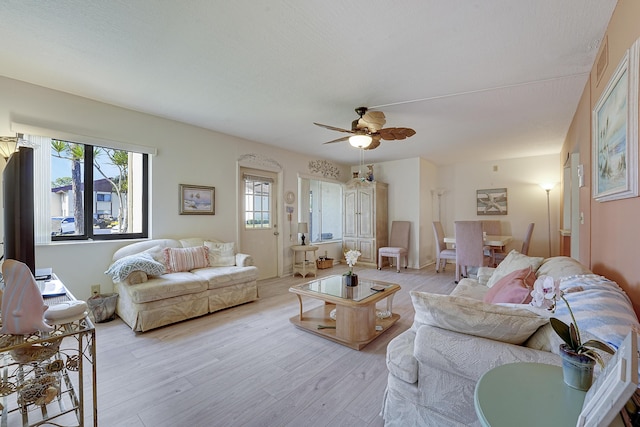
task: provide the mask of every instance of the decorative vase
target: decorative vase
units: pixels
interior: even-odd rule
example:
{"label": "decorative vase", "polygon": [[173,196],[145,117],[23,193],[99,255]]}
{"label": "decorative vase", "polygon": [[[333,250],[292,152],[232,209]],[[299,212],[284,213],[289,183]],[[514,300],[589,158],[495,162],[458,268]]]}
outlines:
{"label": "decorative vase", "polygon": [[565,344],[561,344],[560,349],[562,360],[563,377],[565,384],[573,388],[584,391],[588,390],[592,383],[595,361],[588,357],[577,353],[572,350]]}
{"label": "decorative vase", "polygon": [[358,285],[358,278],[357,274],[353,274],[344,275],[343,278],[343,284],[349,287],[353,287]]}

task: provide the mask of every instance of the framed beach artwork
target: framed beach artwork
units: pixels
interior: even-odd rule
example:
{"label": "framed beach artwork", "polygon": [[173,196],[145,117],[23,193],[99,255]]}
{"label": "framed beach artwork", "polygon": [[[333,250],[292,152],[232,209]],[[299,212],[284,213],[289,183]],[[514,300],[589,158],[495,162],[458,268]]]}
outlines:
{"label": "framed beach artwork", "polygon": [[627,51],[607,85],[595,107],[592,114],[592,161],[593,167],[592,174],[593,198],[597,201],[602,202],[638,196],[638,111],[639,41],[636,41]]}
{"label": "framed beach artwork", "polygon": [[507,207],[507,188],[496,188],[494,189],[485,189],[477,190],[476,202],[477,204],[477,215],[507,215],[508,212]]}
{"label": "framed beach artwork", "polygon": [[215,187],[201,186],[196,185],[180,184],[179,187],[180,211],[180,215],[215,215]]}

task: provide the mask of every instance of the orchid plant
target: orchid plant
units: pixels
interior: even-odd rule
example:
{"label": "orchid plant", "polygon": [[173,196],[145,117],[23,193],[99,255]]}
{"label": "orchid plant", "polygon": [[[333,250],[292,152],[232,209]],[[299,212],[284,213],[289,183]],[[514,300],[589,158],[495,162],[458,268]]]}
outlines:
{"label": "orchid plant", "polygon": [[357,250],[350,250],[346,252],[345,253],[345,258],[348,265],[349,267],[349,271],[344,275],[349,275],[347,276],[353,275],[353,267],[357,262],[358,257],[361,255],[361,252]]}
{"label": "orchid plant", "polygon": [[554,330],[565,343],[568,348],[577,354],[585,356],[596,362],[603,367],[604,365],[602,358],[595,350],[600,350],[611,354],[615,353],[613,349],[603,342],[596,340],[590,340],[582,342],[578,325],[571,308],[563,292],[559,287],[559,283],[549,276],[541,275],[534,283],[534,288],[531,293],[532,299],[531,305],[549,310],[555,312],[557,297],[561,298],[566,305],[572,320],[569,325],[554,317],[549,320]]}

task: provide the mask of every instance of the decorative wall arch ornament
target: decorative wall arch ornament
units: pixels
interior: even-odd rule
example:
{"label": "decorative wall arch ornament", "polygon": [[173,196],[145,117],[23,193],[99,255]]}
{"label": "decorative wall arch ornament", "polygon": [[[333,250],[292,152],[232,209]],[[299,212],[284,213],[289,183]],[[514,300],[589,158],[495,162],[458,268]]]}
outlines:
{"label": "decorative wall arch ornament", "polygon": [[250,153],[242,155],[237,159],[240,164],[251,164],[255,166],[259,166],[273,171],[282,171],[283,169],[282,165],[277,161],[269,157],[260,154]]}
{"label": "decorative wall arch ornament", "polygon": [[321,174],[324,178],[330,177],[336,179],[338,179],[340,175],[340,169],[332,163],[328,161],[324,160],[315,160],[309,162],[308,168],[311,173]]}

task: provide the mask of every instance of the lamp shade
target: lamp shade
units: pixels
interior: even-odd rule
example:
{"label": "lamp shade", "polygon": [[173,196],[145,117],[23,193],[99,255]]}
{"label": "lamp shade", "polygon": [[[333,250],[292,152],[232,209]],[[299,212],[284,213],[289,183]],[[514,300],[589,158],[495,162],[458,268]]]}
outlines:
{"label": "lamp shade", "polygon": [[372,137],[368,135],[357,134],[349,137],[349,142],[353,147],[360,148],[364,148],[368,147],[371,143],[372,141]]}
{"label": "lamp shade", "polygon": [[545,182],[547,183],[543,183],[539,184],[541,188],[545,190],[545,191],[549,191],[555,187],[556,183],[550,182]]}
{"label": "lamp shade", "polygon": [[0,137],[0,155],[6,160],[15,152],[18,144],[18,138],[14,137]]}
{"label": "lamp shade", "polygon": [[308,224],[305,222],[300,222],[302,223],[298,223],[298,233],[305,234],[303,233],[308,233]]}

